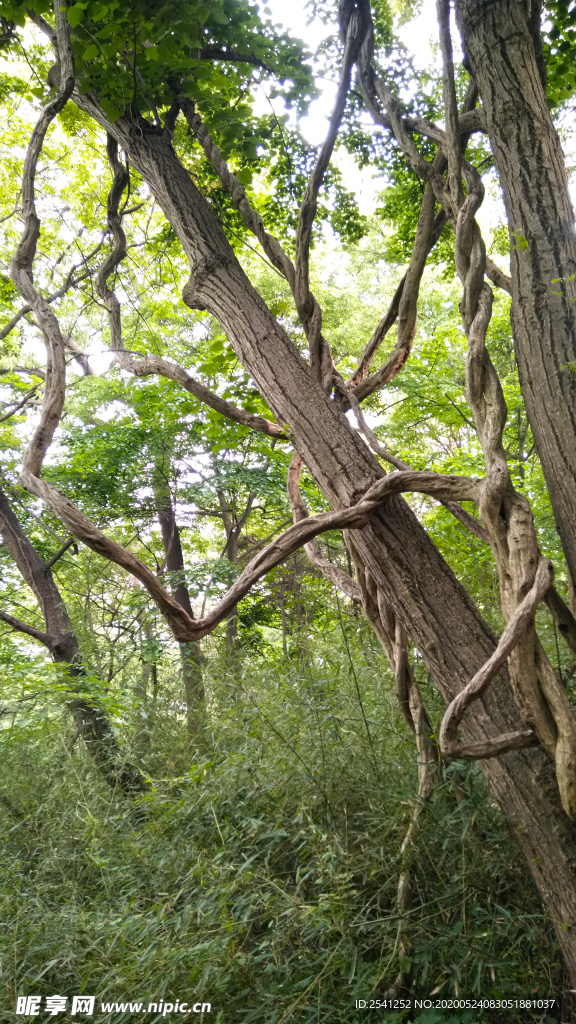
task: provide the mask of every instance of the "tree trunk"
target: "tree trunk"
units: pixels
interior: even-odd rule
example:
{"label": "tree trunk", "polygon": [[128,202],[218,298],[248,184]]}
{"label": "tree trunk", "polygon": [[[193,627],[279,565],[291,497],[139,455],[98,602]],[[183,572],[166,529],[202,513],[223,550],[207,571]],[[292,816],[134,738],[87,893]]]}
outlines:
{"label": "tree trunk", "polygon": [[[249,370],[280,423],[289,425],[294,442],[323,493],[335,509],[355,503],[384,472],[337,406],[323,391],[299,353],[243,273],[212,210],[178,160],[166,136],[131,123],[126,116],[109,126],[98,107],[78,99],[118,140],[160,204],[183,246],[193,271],[184,296],[189,305],[208,309],[219,320],[243,365]],[[399,497],[390,500],[366,528],[353,532],[354,546],[420,652],[445,701],[450,701],[494,652],[495,640],[490,629],[405,502]],[[540,747],[481,762],[495,798],[514,831],[556,929],[575,988],[576,984],[576,830],[562,809],[551,759]],[[503,670],[487,694],[467,711],[462,731],[468,740],[484,740],[521,727],[507,675]]]}
{"label": "tree trunk", "polygon": [[[227,625],[226,630],[228,643],[231,653],[236,654],[238,650],[238,607],[236,603],[230,611],[227,618]],[[238,536],[236,531],[233,531],[229,539],[227,549],[226,556],[232,564],[236,565],[238,561]]]}
{"label": "tree trunk", "polygon": [[487,119],[487,128],[504,196],[510,233],[512,285],[512,324],[522,393],[553,507],[556,523],[573,579],[576,575],[576,322],[574,308],[576,297],[576,237],[573,212],[568,192],[564,155],[551,117],[540,70],[539,54],[527,21],[524,5],[514,0],[456,0],[457,16],[464,48],[478,86]]}
{"label": "tree trunk", "polygon": [[[0,490],[0,532],[6,546],[24,579],[38,600],[45,623],[45,633],[39,639],[46,646],[55,662],[68,665],[71,682],[80,688],[84,671],[78,641],[67,610],[52,574],[28,539],[16,517],[5,494]],[[66,702],[76,725],[76,735],[83,739],[89,753],[110,786],[119,786],[127,795],[147,789],[146,781],[137,767],[124,760],[111,727],[103,711],[79,696]]]}
{"label": "tree trunk", "polygon": [[[171,581],[170,588],[174,597],[190,616],[194,618],[189,592],[184,579],[184,560],[180,536],[169,486],[166,476],[161,467],[157,467],[154,474],[153,487],[158,518],[161,530],[165,555],[165,567],[167,572],[173,574]],[[187,714],[187,729],[192,736],[198,732],[198,714],[204,703],[204,690],[202,678],[202,656],[197,643],[179,643]]]}
{"label": "tree trunk", "polygon": [[[224,554],[228,561],[235,565],[238,561],[238,539],[239,533],[236,516],[231,514],[231,510],[225,493],[222,489],[218,489],[217,494],[220,506],[227,542]],[[226,630],[229,649],[234,656],[237,652],[238,640],[238,614],[237,605],[234,605],[227,617],[227,626]]]}
{"label": "tree trunk", "polygon": [[142,651],[141,670],[141,675],[134,683],[133,691],[139,716],[133,740],[134,747],[140,754],[149,746],[151,717],[153,710],[150,703],[150,684],[152,684],[152,692],[154,696],[157,689],[157,666],[153,652],[153,638],[150,621],[144,618],[143,626],[146,648]]}

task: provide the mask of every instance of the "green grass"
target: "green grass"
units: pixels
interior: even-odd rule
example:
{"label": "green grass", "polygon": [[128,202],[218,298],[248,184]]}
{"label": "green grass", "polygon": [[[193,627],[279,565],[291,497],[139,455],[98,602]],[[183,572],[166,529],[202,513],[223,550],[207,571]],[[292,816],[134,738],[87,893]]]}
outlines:
{"label": "green grass", "polygon": [[[166,671],[157,701],[131,749],[134,730],[125,732],[126,749],[156,781],[154,789],[134,805],[108,790],[78,744],[71,752],[64,743],[69,728],[61,711],[1,732],[0,791],[12,806],[0,805],[4,834],[0,848],[1,994],[2,1019],[12,1020],[17,994],[94,994],[99,1001],[202,999],[213,1004],[207,1020],[220,1024],[307,1024],[367,1021],[467,1024],[540,1020],[543,1012],[511,1011],[423,1017],[420,1010],[387,1014],[355,1009],[356,999],[381,998],[398,971],[396,897],[400,849],[416,786],[414,745],[401,721],[380,653],[353,638],[356,682],[345,659],[331,651],[313,668],[252,656],[239,679],[214,652],[208,672],[209,711],[200,748],[191,745],[178,709],[176,681]],[[419,833],[412,921],[412,996],[503,998],[559,992],[563,984],[559,955],[530,878],[475,766],[460,764],[441,777]],[[457,799],[450,773],[457,770],[465,799]],[[100,1021],[136,1019],[127,1012],[97,1017]],[[161,1015],[142,1016],[150,1024]]]}

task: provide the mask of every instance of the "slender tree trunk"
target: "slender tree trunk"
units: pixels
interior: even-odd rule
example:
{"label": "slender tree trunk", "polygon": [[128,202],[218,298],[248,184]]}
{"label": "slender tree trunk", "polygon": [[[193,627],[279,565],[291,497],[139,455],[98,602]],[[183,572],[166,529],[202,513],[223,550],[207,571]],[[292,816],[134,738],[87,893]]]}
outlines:
{"label": "slender tree trunk", "polygon": [[[166,572],[173,574],[170,588],[175,598],[190,616],[194,618],[189,592],[184,579],[184,561],[180,535],[176,519],[172,498],[166,476],[161,467],[157,467],[154,475],[153,486],[158,518],[164,546]],[[187,730],[192,735],[197,734],[199,723],[199,713],[204,703],[204,691],[202,675],[202,656],[197,643],[179,643],[187,713]]]}
{"label": "slender tree trunk", "polygon": [[[117,139],[149,186],[181,241],[191,266],[191,277],[184,296],[189,305],[208,309],[219,320],[243,365],[249,370],[280,423],[289,425],[294,442],[323,493],[335,509],[356,502],[383,473],[383,469],[315,379],[310,369],[243,273],[211,209],[178,160],[166,136],[120,117],[112,126],[90,101],[79,100]],[[451,700],[494,652],[495,641],[490,629],[405,502],[395,497],[375,515],[369,526],[352,534],[356,550],[420,652],[445,701]],[[514,752],[480,763],[499,805],[515,833],[561,942],[572,983],[576,988],[576,830],[562,809],[551,758],[540,748]],[[507,675],[503,670],[486,695],[467,710],[462,731],[467,740],[483,740],[521,727]]]}
{"label": "slender tree trunk", "polygon": [[[229,614],[227,620],[227,637],[229,648],[232,653],[237,653],[238,647],[238,606],[234,605]],[[232,530],[228,542],[226,555],[230,562],[235,565],[238,563],[238,534],[236,530]]]}
{"label": "slender tree trunk", "polygon": [[[220,487],[217,492],[226,538],[226,547],[224,553],[225,557],[233,564],[237,564],[238,552],[238,534],[235,521],[225,493]],[[234,605],[227,616],[227,641],[232,654],[237,654],[238,636],[238,616],[237,605]]]}
{"label": "slender tree trunk", "polygon": [[530,30],[524,5],[516,0],[456,0],[456,10],[464,48],[478,86],[487,118],[487,128],[504,196],[510,233],[512,284],[512,324],[522,392],[549,491],[557,525],[572,576],[576,579],[576,280],[576,236],[573,210],[568,193],[565,160],[551,116],[542,79],[537,34]]}
{"label": "slender tree trunk", "polygon": [[[157,685],[157,664],[149,652],[147,657],[143,654],[141,665],[141,675],[134,684],[134,694],[138,707],[139,718],[134,737],[134,746],[136,750],[143,751],[149,745],[151,708],[150,703],[150,683],[154,692]],[[147,647],[152,647],[152,633],[149,620],[145,619],[143,625],[143,630]]]}
{"label": "slender tree trunk", "polygon": [[281,613],[282,635],[282,640],[283,656],[286,661],[288,658],[288,634],[286,610],[285,608],[284,597],[282,597],[280,609]]}
{"label": "slender tree trunk", "polygon": [[[6,546],[24,579],[38,600],[45,623],[45,634],[40,638],[56,663],[68,665],[71,683],[81,689],[84,672],[78,641],[64,602],[52,574],[28,539],[16,517],[5,494],[0,490],[0,532]],[[76,727],[76,735],[82,738],[89,753],[108,783],[113,787],[118,786],[129,795],[147,788],[146,781],[137,767],[124,760],[109,722],[101,709],[79,696],[67,702]]]}
{"label": "slender tree trunk", "polygon": [[146,706],[148,702],[148,697],[149,685],[153,668],[152,662],[142,662],[142,667],[141,676],[134,686],[134,693],[138,701],[144,706]]}
{"label": "slender tree trunk", "polygon": [[[222,489],[218,489],[217,494],[219,501],[227,542],[224,554],[231,564],[237,565],[239,561],[238,550],[238,543],[242,528],[248,517],[252,507],[256,492],[251,492],[247,500],[246,507],[242,515],[238,515],[235,495],[232,499],[230,505],[226,494]],[[234,605],[227,618],[227,637],[230,650],[233,655],[238,653],[238,606]]]}

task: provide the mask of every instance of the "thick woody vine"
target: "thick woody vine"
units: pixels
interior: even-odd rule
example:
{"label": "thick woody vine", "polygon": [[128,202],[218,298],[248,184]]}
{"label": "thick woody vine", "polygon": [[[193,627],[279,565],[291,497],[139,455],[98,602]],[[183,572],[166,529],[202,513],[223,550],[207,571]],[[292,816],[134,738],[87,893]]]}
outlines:
{"label": "thick woody vine", "polygon": [[[524,742],[531,730],[555,759],[558,783],[564,807],[573,818],[576,814],[576,725],[562,685],[547,658],[536,635],[533,616],[538,603],[549,589],[553,568],[541,557],[528,501],[513,488],[502,440],[507,414],[502,388],[485,343],[492,310],[492,289],[486,281],[487,265],[485,248],[475,216],[483,198],[483,186],[478,172],[463,157],[463,131],[456,104],[448,0],[438,0],[437,7],[443,65],[443,85],[446,129],[441,145],[447,167],[447,176],[438,173],[438,155],[430,163],[420,153],[400,115],[398,99],[372,68],[371,33],[367,34],[358,65],[358,78],[368,107],[378,122],[390,126],[409,163],[433,193],[454,229],[457,270],[463,285],[461,315],[468,342],[466,390],[485,460],[486,474],[478,504],[479,516],[487,534],[499,574],[502,610],[508,626],[496,653],[447,710],[440,734],[444,753],[464,757],[493,756]],[[459,744],[455,733],[466,706],[489,685],[506,658],[518,706],[527,729],[507,738],[503,737],[481,748]]]}

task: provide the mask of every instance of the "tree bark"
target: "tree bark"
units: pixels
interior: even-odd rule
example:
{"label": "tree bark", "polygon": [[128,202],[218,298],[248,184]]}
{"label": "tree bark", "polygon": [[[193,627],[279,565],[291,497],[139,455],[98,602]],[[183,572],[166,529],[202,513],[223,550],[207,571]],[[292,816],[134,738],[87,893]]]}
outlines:
{"label": "tree bark", "polygon": [[[326,498],[336,510],[354,503],[383,473],[381,466],[313,376],[310,369],[243,273],[211,208],[179,162],[166,137],[124,117],[110,126],[92,102],[77,98],[114,135],[150,187],[180,240],[191,266],[191,277],[183,295],[189,305],[209,309],[225,330],[242,364],[249,370],[280,424],[289,424],[294,442]],[[389,501],[366,528],[353,532],[354,547],[420,652],[444,699],[449,703],[485,662],[496,646],[490,629],[405,502],[399,496]],[[540,747],[481,762],[495,798],[514,831],[558,934],[574,988],[576,984],[576,830],[562,809],[551,760]],[[467,740],[484,740],[519,728],[521,724],[507,676],[503,670],[487,694],[469,709],[462,730]]]}
{"label": "tree bark", "polygon": [[511,242],[512,300],[511,318],[522,393],[553,507],[556,523],[573,579],[576,575],[576,294],[576,236],[573,211],[568,193],[564,155],[551,117],[541,73],[541,62],[523,5],[515,0],[456,0],[457,17],[465,51],[480,92],[486,116],[487,129],[504,195]]}
{"label": "tree bark", "polygon": [[[158,520],[160,525],[165,555],[165,568],[167,572],[173,574],[170,588],[174,597],[189,615],[194,618],[189,592],[184,579],[184,560],[180,536],[169,486],[166,475],[161,466],[155,468],[153,484]],[[198,731],[198,714],[204,703],[204,691],[202,679],[202,657],[197,643],[179,643],[186,704],[188,732],[192,735]]]}
{"label": "tree bark", "polygon": [[[54,662],[68,665],[71,682],[80,688],[84,670],[78,641],[65,604],[54,580],[51,568],[44,563],[24,532],[5,494],[0,489],[0,532],[7,548],[25,581],[33,592],[40,606],[45,625],[42,641],[50,652]],[[137,767],[124,760],[109,722],[101,709],[78,697],[67,702],[76,727],[76,735],[83,739],[89,753],[108,783],[113,787],[118,786],[129,795],[147,788],[146,781]]]}

